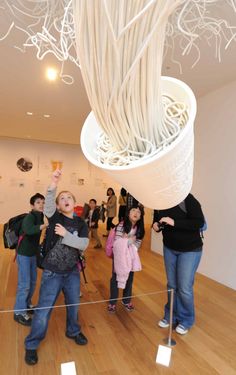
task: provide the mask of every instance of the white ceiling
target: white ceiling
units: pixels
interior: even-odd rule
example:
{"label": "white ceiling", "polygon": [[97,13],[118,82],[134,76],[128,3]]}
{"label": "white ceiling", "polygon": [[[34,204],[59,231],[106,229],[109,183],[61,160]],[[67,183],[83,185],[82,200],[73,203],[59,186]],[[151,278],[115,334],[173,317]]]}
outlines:
{"label": "white ceiling", "polygon": [[[59,70],[60,65],[53,56],[49,56],[43,61],[37,61],[33,48],[23,54],[12,46],[17,43],[19,35],[13,34],[0,43],[0,126],[0,136],[22,138],[66,143],[79,144],[80,131],[84,121],[90,109],[79,69],[71,63],[66,64],[65,72],[71,74],[75,81],[73,85],[67,85],[62,82],[51,83],[45,79],[45,70],[48,65],[55,65]],[[169,75],[181,79],[191,86],[197,97],[201,96],[224,85],[236,79],[236,42],[232,43],[227,51],[222,51],[222,60],[220,64],[214,57],[214,47],[210,48],[202,41],[201,50],[201,59],[194,69],[190,69],[195,58],[194,54],[185,57],[179,56],[183,71],[182,77],[177,66],[171,62],[169,56],[166,57],[163,67],[163,75]],[[50,114],[51,118],[44,118],[42,114]],[[33,112],[33,116],[27,116],[26,111]],[[0,36],[4,29],[1,23],[0,28]],[[236,13],[234,18],[236,26]]]}

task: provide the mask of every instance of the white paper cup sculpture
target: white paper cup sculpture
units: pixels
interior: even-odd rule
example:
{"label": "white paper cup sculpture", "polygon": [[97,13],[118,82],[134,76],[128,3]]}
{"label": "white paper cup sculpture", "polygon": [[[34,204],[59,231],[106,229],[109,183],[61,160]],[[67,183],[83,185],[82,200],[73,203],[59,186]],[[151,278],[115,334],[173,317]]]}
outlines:
{"label": "white paper cup sculpture", "polygon": [[148,158],[144,160],[140,159],[127,166],[111,166],[105,165],[99,161],[96,152],[98,139],[102,131],[92,111],[88,116],[82,129],[81,136],[81,144],[82,150],[86,158],[94,165],[102,169],[123,186],[137,199],[145,206],[150,208],[163,209],[169,208],[178,204],[187,196],[191,189],[192,185],[194,150],[194,139],[193,126],[196,113],[196,102],[195,97],[192,91],[186,84],[179,80],[169,77],[162,77],[162,92],[170,95],[178,101],[186,103],[189,110],[189,120],[175,141],[155,156]]}
{"label": "white paper cup sculpture", "polygon": [[191,91],[184,83],[172,78],[161,78],[161,72],[166,30],[169,17],[181,1],[160,0],[152,2],[143,1],[94,1],[89,8],[86,1],[81,0],[74,8],[76,19],[76,39],[83,80],[93,112],[88,118],[82,131],[81,140],[82,150],[89,161],[105,171],[146,207],[162,209],[174,206],[182,201],[188,194],[192,186],[193,164],[193,123],[196,111],[195,98]]}
{"label": "white paper cup sculpture", "polygon": [[[93,112],[88,117],[82,131],[81,140],[82,150],[90,162],[104,170],[147,207],[160,209],[172,207],[184,199],[191,189],[193,172],[193,125],[196,112],[196,102],[192,91],[182,82],[172,78],[161,77],[164,50],[172,49],[171,56],[175,62],[175,46],[180,46],[183,57],[193,49],[195,56],[194,66],[199,59],[201,53],[198,45],[204,38],[207,42],[206,47],[213,40],[219,61],[222,48],[227,48],[235,39],[235,26],[221,17],[228,8],[236,12],[235,0],[90,0],[34,0],[23,6],[20,0],[4,0],[0,12],[8,12],[14,20],[0,40],[6,38],[14,27],[25,33],[26,39],[23,49],[36,46],[38,59],[42,59],[50,51],[62,62],[60,77],[69,84],[74,80],[63,72],[64,62],[69,59],[80,68],[88,98]],[[26,15],[30,23],[24,28]]]}

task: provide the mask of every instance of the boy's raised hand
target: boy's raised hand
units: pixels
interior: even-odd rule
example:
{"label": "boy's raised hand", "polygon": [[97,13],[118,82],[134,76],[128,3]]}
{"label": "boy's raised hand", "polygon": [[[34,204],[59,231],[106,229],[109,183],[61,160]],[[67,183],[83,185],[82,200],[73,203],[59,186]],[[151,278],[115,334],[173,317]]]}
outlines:
{"label": "boy's raised hand", "polygon": [[51,186],[53,188],[57,187],[59,181],[61,176],[62,172],[60,169],[56,169],[53,173],[52,175]]}

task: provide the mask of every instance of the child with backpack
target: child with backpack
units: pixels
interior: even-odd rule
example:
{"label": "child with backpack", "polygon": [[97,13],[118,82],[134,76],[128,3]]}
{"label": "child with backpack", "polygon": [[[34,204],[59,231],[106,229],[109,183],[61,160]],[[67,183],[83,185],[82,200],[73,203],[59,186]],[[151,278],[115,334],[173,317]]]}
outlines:
{"label": "child with backpack", "polygon": [[[108,312],[112,313],[116,313],[116,305],[119,292],[119,288],[123,289],[123,296],[122,303],[127,311],[132,311],[134,307],[131,301],[132,290],[134,271],[141,271],[141,263],[138,255],[138,251],[145,233],[142,207],[137,206],[130,207],[125,217],[124,221],[119,223],[110,233],[107,242],[106,251],[107,255],[113,257],[112,274],[110,282],[110,301],[108,307]],[[112,249],[112,256],[111,253],[111,247]],[[110,242],[110,248],[108,247]]]}
{"label": "child with backpack", "polygon": [[21,227],[19,230],[20,235],[16,249],[17,257],[16,257],[18,268],[18,280],[16,298],[14,309],[14,320],[22,325],[29,326],[31,323],[31,319],[28,313],[33,312],[33,306],[31,300],[35,289],[37,277],[37,268],[36,255],[39,244],[41,232],[47,225],[43,222],[44,217],[43,212],[45,199],[42,194],[37,193],[30,198],[30,204],[32,209],[30,213],[24,217],[23,221],[20,223]]}
{"label": "child with backpack", "polygon": [[79,254],[85,250],[88,245],[88,228],[84,220],[74,214],[75,198],[71,192],[67,191],[62,191],[56,196],[56,190],[62,172],[58,169],[52,173],[52,181],[47,191],[44,212],[48,219],[49,223],[46,234],[46,255],[43,264],[44,271],[42,275],[40,292],[38,304],[33,317],[31,331],[25,340],[25,360],[28,365],[34,365],[38,362],[37,349],[40,343],[45,338],[52,309],[60,292],[63,291],[67,308],[66,330],[65,334],[67,338],[74,340],[76,344],[81,345],[87,344],[87,339],[81,331],[81,327],[78,323],[78,307],[80,296],[80,273],[78,268]]}

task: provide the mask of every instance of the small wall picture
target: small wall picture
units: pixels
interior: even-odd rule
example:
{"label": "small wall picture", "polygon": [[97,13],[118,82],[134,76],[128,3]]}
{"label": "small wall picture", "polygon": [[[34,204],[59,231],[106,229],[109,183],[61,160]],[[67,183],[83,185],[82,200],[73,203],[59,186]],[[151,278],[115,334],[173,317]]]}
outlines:
{"label": "small wall picture", "polygon": [[33,166],[33,165],[32,161],[28,158],[25,158],[23,157],[19,159],[16,164],[19,169],[23,172],[27,172],[31,170]]}

